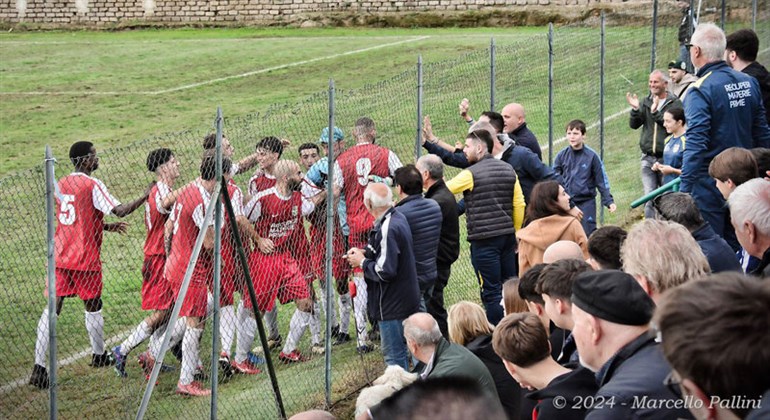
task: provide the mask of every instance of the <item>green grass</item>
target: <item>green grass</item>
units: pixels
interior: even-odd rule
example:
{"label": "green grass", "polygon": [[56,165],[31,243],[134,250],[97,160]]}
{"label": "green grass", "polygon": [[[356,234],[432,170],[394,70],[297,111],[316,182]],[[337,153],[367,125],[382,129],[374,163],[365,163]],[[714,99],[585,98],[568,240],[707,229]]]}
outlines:
{"label": "green grass", "polygon": [[[165,94],[75,95],[2,95],[0,127],[1,174],[0,179],[0,266],[4,275],[0,305],[6,309],[0,319],[3,385],[30,373],[37,320],[46,301],[43,295],[46,251],[43,177],[41,167],[44,144],[51,144],[57,157],[56,178],[71,171],[65,152],[73,140],[94,140],[102,158],[97,176],[124,202],[136,197],[152,179],[143,164],[147,151],[160,146],[172,147],[182,164],[182,182],[195,177],[202,136],[210,130],[218,104],[225,110],[225,129],[239,156],[249,153],[258,138],[273,134],[288,138],[294,143],[284,157],[296,158],[296,145],[315,140],[328,121],[326,86],[330,77],[336,81],[335,122],[348,134],[356,118],[369,114],[378,124],[378,142],[396,151],[404,163],[414,162],[416,78],[414,67],[418,53],[424,59],[424,113],[430,115],[437,135],[450,142],[460,139],[467,126],[457,117],[457,103],[468,96],[474,115],[489,107],[488,53],[483,49],[494,35],[497,43],[496,109],[513,99],[526,105],[528,123],[543,144],[548,141],[547,42],[544,28],[516,28],[512,29],[426,30],[321,29],[307,30],[246,29],[158,30],[119,32],[55,32],[0,35],[0,92],[155,91],[288,63],[430,35],[426,39]],[[584,28],[557,28],[555,54],[554,140],[562,137],[564,123],[578,117],[591,124],[599,119],[599,30]],[[131,417],[138,406],[144,384],[134,363],[129,369],[130,379],[121,382],[110,370],[93,370],[82,360],[60,369],[59,409],[61,417]],[[104,251],[106,338],[135,326],[145,316],[139,309],[141,247],[145,236],[141,212],[127,218],[131,226],[127,236],[105,234]],[[624,96],[628,90],[644,95],[649,64],[649,29],[640,28],[608,28],[605,87],[606,117],[627,109]],[[642,212],[628,210],[628,204],[640,195],[638,133],[629,129],[627,115],[622,114],[605,125],[605,162],[619,212],[606,216],[605,223],[630,225]],[[323,404],[323,367],[319,357],[304,365],[278,367],[279,380],[289,413]],[[275,417],[266,374],[258,378],[236,378],[221,387],[220,416],[237,418],[247,405],[259,419]],[[334,401],[353,390],[382,368],[378,354],[359,362],[350,344],[334,351]],[[149,417],[206,417],[208,400],[183,399],[172,395],[178,372],[162,376],[150,406]],[[80,302],[68,299],[58,325],[60,360],[89,347]],[[0,418],[41,418],[47,414],[47,396],[24,385],[0,397]],[[478,291],[465,242],[446,293],[448,304],[463,299],[478,300]],[[661,68],[675,52],[677,31],[670,29],[658,32]],[[286,331],[293,306],[281,310],[282,331]],[[598,129],[588,131],[589,145],[598,150]],[[210,351],[210,326],[203,341],[202,358]],[[244,187],[250,175],[235,178]],[[555,144],[554,153],[567,145]]]}

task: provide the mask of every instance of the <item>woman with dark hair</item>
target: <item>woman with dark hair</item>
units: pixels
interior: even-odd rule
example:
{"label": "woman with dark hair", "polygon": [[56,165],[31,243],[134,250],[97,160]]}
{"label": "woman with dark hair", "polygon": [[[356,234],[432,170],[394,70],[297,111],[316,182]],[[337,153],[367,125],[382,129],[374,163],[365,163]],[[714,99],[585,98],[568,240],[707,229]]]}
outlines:
{"label": "woman with dark hair", "polygon": [[683,159],[683,153],[686,145],[685,130],[686,119],[683,108],[679,107],[669,108],[664,114],[663,124],[670,136],[665,139],[665,146],[663,154],[663,165],[657,162],[650,168],[654,171],[661,172],[664,176],[664,183],[668,183],[681,175],[681,171]]}
{"label": "woman with dark hair", "polygon": [[521,404],[523,396],[522,390],[506,369],[501,359],[494,351],[492,344],[493,327],[487,320],[485,311],[480,305],[467,301],[461,301],[448,308],[448,327],[450,340],[465,347],[481,360],[488,369],[494,380],[497,392],[508,419],[521,419]]}
{"label": "woman with dark hair", "polygon": [[589,258],[587,247],[587,237],[580,222],[574,217],[569,214],[569,196],[561,185],[555,181],[545,181],[535,184],[529,202],[526,208],[525,227],[518,231],[516,235],[519,241],[519,276],[523,275],[531,266],[543,262],[543,256],[547,247],[556,242],[564,240],[575,242],[581,247],[585,259]]}

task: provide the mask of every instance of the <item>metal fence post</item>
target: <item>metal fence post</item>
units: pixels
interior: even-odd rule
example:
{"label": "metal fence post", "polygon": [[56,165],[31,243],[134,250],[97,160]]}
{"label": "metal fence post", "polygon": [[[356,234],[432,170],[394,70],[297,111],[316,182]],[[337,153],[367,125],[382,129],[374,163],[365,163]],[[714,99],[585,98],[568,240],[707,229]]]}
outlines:
{"label": "metal fence post", "polygon": [[[599,83],[599,130],[600,152],[600,158],[603,164],[604,161],[605,129],[604,115],[605,107],[605,99],[604,95],[605,91],[605,56],[606,52],[605,47],[605,13],[603,9],[601,12],[600,39],[600,69],[599,74],[600,78]],[[600,204],[600,224],[604,225],[604,206]]]}
{"label": "metal fence post", "polygon": [[554,35],[553,28],[553,24],[549,22],[548,31],[548,110],[548,138],[549,150],[548,161],[549,165],[552,165],[553,159],[553,138],[554,134],[553,127],[553,108],[554,100],[553,77],[554,64],[553,63],[554,55],[553,46],[553,39]]}
{"label": "metal fence post", "polygon": [[757,0],[752,0],[752,30],[756,31],[756,26],[757,8]]}
{"label": "metal fence post", "polygon": [[723,31],[724,31],[725,26],[726,14],[726,5],[725,0],[721,0],[721,9],[720,26]]}
{"label": "metal fence post", "polygon": [[655,71],[656,55],[657,33],[658,5],[658,0],[653,0],[653,6],[652,29],[651,54],[650,68],[650,72]]}
{"label": "metal fence post", "polygon": [[[423,69],[422,56],[419,54],[417,65],[417,123],[416,125],[417,129],[415,143],[415,161],[420,158],[421,152],[422,120],[423,90]],[[333,85],[329,88],[333,89]],[[333,102],[331,102],[332,106]]]}
{"label": "metal fence post", "polygon": [[490,106],[489,111],[495,111],[495,88],[496,72],[495,74],[496,66],[496,47],[494,38],[491,38],[490,47]]}
{"label": "metal fence post", "polygon": [[[221,244],[222,210],[221,195],[211,198],[216,200],[215,210],[214,233],[213,302],[214,306],[212,328],[211,379],[211,394],[210,419],[217,419],[218,391],[218,364],[220,321],[221,269]],[[222,180],[222,118],[223,118],[221,106],[217,108],[216,125],[216,175],[217,185],[223,185]],[[235,224],[235,219],[230,221]]]}
{"label": "metal fence post", "polygon": [[47,232],[47,254],[48,316],[49,354],[49,417],[52,420],[57,419],[57,382],[56,378],[57,368],[57,352],[56,329],[57,314],[56,309],[56,297],[55,264],[54,251],[55,247],[54,238],[55,229],[54,216],[54,203],[55,185],[54,160],[50,146],[47,145],[45,151],[46,202]]}
{"label": "metal fence post", "polygon": [[[334,196],[333,191],[335,154],[334,149],[330,143],[327,159],[327,176],[328,184],[326,188],[327,193],[326,206],[326,225],[325,270],[325,287],[322,292],[326,296],[325,305],[326,330],[325,337],[325,401],[326,407],[331,406],[331,385],[332,375],[331,366],[331,338],[332,332],[331,317],[333,309],[334,295],[332,289],[332,285],[335,280],[333,274],[333,260],[334,256],[333,237],[336,227],[334,217]],[[335,89],[333,79],[330,79],[328,91],[329,131],[331,140],[335,121],[335,110],[334,97]],[[418,97],[418,138],[420,129],[419,121],[420,111],[420,102]]]}

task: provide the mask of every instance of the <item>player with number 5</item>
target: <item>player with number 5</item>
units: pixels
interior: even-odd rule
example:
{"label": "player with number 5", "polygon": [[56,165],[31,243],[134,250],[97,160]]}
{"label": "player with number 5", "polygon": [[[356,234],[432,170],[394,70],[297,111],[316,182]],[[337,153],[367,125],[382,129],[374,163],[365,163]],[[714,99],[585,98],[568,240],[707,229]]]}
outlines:
{"label": "player with number 5", "polygon": [[[99,160],[93,143],[79,140],[70,147],[69,156],[76,170],[59,180],[56,193],[58,223],[54,237],[55,247],[57,317],[61,311],[65,297],[79,296],[85,307],[85,322],[92,349],[91,367],[104,367],[114,364],[110,353],[104,349],[104,319],[101,313],[102,271],[100,255],[103,231],[126,233],[129,224],[123,222],[103,223],[104,215],[114,215],[122,218],[132,213],[146,201],[152,185],[136,200],[122,204],[109,193],[103,182],[90,175],[99,167]],[[35,363],[29,383],[41,389],[49,388],[49,379],[46,363],[49,344],[48,321],[48,308],[45,308],[38,324],[34,358]]]}

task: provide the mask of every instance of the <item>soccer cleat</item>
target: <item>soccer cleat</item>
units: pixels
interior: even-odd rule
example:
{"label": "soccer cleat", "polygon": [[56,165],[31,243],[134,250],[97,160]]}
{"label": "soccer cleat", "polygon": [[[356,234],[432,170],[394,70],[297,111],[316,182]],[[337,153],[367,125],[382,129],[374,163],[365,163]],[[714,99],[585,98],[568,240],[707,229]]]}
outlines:
{"label": "soccer cleat", "polygon": [[182,360],[182,342],[181,340],[176,344],[169,349],[172,353],[177,359],[180,363]]}
{"label": "soccer cleat", "polygon": [[222,379],[228,379],[233,376],[234,372],[230,360],[229,355],[225,352],[221,352],[218,362],[220,370],[222,371]]}
{"label": "soccer cleat", "polygon": [[199,382],[194,381],[189,384],[183,385],[185,384],[178,383],[176,390],[177,394],[189,396],[207,396],[211,394],[211,390],[203,388]]}
{"label": "soccer cleat", "polygon": [[324,354],[325,352],[325,348],[323,344],[319,343],[316,343],[311,346],[311,352],[315,354]]}
{"label": "soccer cleat", "polygon": [[126,356],[121,354],[121,346],[117,346],[112,349],[112,356],[115,362],[114,368],[117,373],[119,377],[123,377],[124,378],[128,376],[125,370],[126,362]]}
{"label": "soccer cleat", "polygon": [[340,334],[340,326],[338,325],[334,325],[331,329],[331,337],[333,338],[337,338]]}
{"label": "soccer cleat", "polygon": [[268,339],[268,349],[273,350],[282,346],[282,338],[280,335],[277,337]]}
{"label": "soccer cleat", "polygon": [[92,354],[92,360],[88,365],[95,368],[106,367],[111,366],[115,364],[115,360],[109,352],[105,351],[104,353],[100,355]]}
{"label": "soccer cleat", "polygon": [[250,364],[255,366],[258,365],[265,364],[266,362],[264,358],[252,352],[248,352],[247,355],[247,359]]}
{"label": "soccer cleat", "polygon": [[49,376],[46,368],[40,365],[34,364],[33,371],[28,383],[40,389],[49,389]]}
{"label": "soccer cleat", "polygon": [[198,365],[194,374],[194,381],[205,381],[209,379],[209,377],[208,372],[207,372],[202,364],[198,364]]}
{"label": "soccer cleat", "polygon": [[298,349],[296,349],[291,352],[287,354],[282,351],[279,354],[279,360],[286,364],[293,363],[297,363],[307,361],[308,359],[300,353]]}
{"label": "soccer cleat", "polygon": [[237,373],[248,375],[255,375],[261,372],[258,368],[250,364],[248,360],[244,360],[243,362],[239,363],[234,360],[231,363],[232,370]]}
{"label": "soccer cleat", "polygon": [[347,333],[339,333],[334,342],[333,341],[333,345],[338,345],[343,344],[350,341],[351,339],[349,334]]}
{"label": "soccer cleat", "polygon": [[373,344],[363,344],[365,345],[357,346],[356,351],[360,354],[366,354],[371,352],[375,350],[376,346]]}

